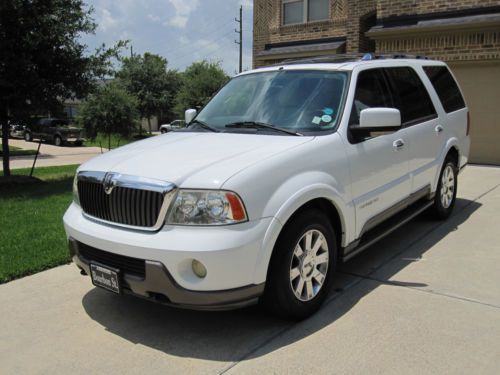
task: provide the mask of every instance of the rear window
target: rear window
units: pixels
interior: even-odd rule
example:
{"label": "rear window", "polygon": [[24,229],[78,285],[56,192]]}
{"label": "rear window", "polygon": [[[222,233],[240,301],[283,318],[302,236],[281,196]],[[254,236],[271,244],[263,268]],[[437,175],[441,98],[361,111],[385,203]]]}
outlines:
{"label": "rear window", "polygon": [[419,123],[437,117],[436,111],[427,91],[416,72],[412,68],[406,67],[399,67],[395,68],[390,68],[386,69],[392,88],[395,107],[400,110],[401,114],[402,123],[407,126]]}
{"label": "rear window", "polygon": [[466,107],[465,103],[457,84],[447,67],[441,66],[426,66],[424,70],[431,82],[443,106],[444,110],[448,113],[461,109]]}

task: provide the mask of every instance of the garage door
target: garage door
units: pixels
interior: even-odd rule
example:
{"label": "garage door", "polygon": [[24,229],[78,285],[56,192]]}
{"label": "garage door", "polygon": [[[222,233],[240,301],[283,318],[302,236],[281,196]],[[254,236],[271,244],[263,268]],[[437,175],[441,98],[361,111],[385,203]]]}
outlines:
{"label": "garage door", "polygon": [[500,165],[500,62],[478,63],[480,62],[469,62],[471,63],[449,64],[458,80],[470,108],[471,122],[471,145],[470,162],[475,163],[493,164]]}

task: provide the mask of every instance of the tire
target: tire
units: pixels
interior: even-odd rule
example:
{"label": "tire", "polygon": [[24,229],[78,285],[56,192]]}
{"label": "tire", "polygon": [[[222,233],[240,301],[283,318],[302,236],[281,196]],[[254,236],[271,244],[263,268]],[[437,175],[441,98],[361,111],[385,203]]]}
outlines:
{"label": "tire", "polygon": [[447,219],[451,214],[455,205],[457,192],[458,180],[457,181],[458,174],[457,167],[454,161],[448,158],[445,161],[440,173],[439,180],[434,200],[434,204],[430,207],[429,212],[434,219],[441,220]]}
{"label": "tire", "polygon": [[167,130],[163,129],[162,128],[160,132],[162,133],[160,134],[164,134],[168,132]]}
{"label": "tire", "polygon": [[54,139],[54,145],[60,147],[63,145],[63,142],[61,137],[59,136],[55,136]]}
{"label": "tire", "polygon": [[[337,259],[337,245],[335,233],[330,222],[327,217],[322,211],[314,209],[300,213],[287,224],[280,235],[274,249],[271,259],[267,277],[266,286],[261,302],[266,309],[280,317],[292,320],[302,320],[314,314],[321,306],[327,296],[332,284]],[[323,238],[318,250],[314,253],[314,245]],[[312,251],[305,257],[307,247]],[[310,234],[311,238],[308,245],[307,238]],[[322,285],[318,282],[323,277]],[[318,271],[322,276],[316,277]]]}
{"label": "tire", "polygon": [[25,132],[24,136],[24,140],[27,142],[31,142],[33,140],[32,136],[30,132]]}
{"label": "tire", "polygon": [[81,141],[77,141],[73,144],[78,147],[82,146],[83,142]]}

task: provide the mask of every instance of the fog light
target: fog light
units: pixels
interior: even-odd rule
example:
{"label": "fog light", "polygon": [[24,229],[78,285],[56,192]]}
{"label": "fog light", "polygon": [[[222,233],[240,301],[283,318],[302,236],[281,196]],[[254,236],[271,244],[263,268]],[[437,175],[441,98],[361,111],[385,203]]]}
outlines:
{"label": "fog light", "polygon": [[193,260],[192,263],[192,269],[196,276],[200,277],[198,278],[202,278],[206,277],[207,271],[205,266],[200,262],[196,260]]}

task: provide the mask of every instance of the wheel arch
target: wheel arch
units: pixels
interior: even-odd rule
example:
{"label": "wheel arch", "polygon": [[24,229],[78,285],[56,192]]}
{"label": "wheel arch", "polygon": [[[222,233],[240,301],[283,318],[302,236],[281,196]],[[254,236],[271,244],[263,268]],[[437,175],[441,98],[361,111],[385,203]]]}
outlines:
{"label": "wheel arch", "polygon": [[294,217],[309,209],[318,209],[325,213],[331,221],[336,237],[338,253],[337,256],[341,256],[341,251],[349,237],[348,229],[349,225],[348,221],[350,216],[345,211],[348,206],[343,204],[339,197],[333,198],[330,190],[328,195],[324,191],[316,190],[314,194],[310,191],[296,199],[293,199],[293,203],[286,204],[280,209],[264,237],[263,244],[263,249],[257,264],[255,279],[262,281],[266,279],[270,263],[276,244],[287,225],[292,221]]}
{"label": "wheel arch", "polygon": [[439,158],[439,168],[437,168],[436,174],[434,180],[434,184],[432,190],[434,193],[437,189],[438,181],[442,167],[446,159],[451,156],[456,163],[458,169],[460,166],[460,158],[461,156],[459,143],[456,138],[451,138],[447,143],[442,152]]}

